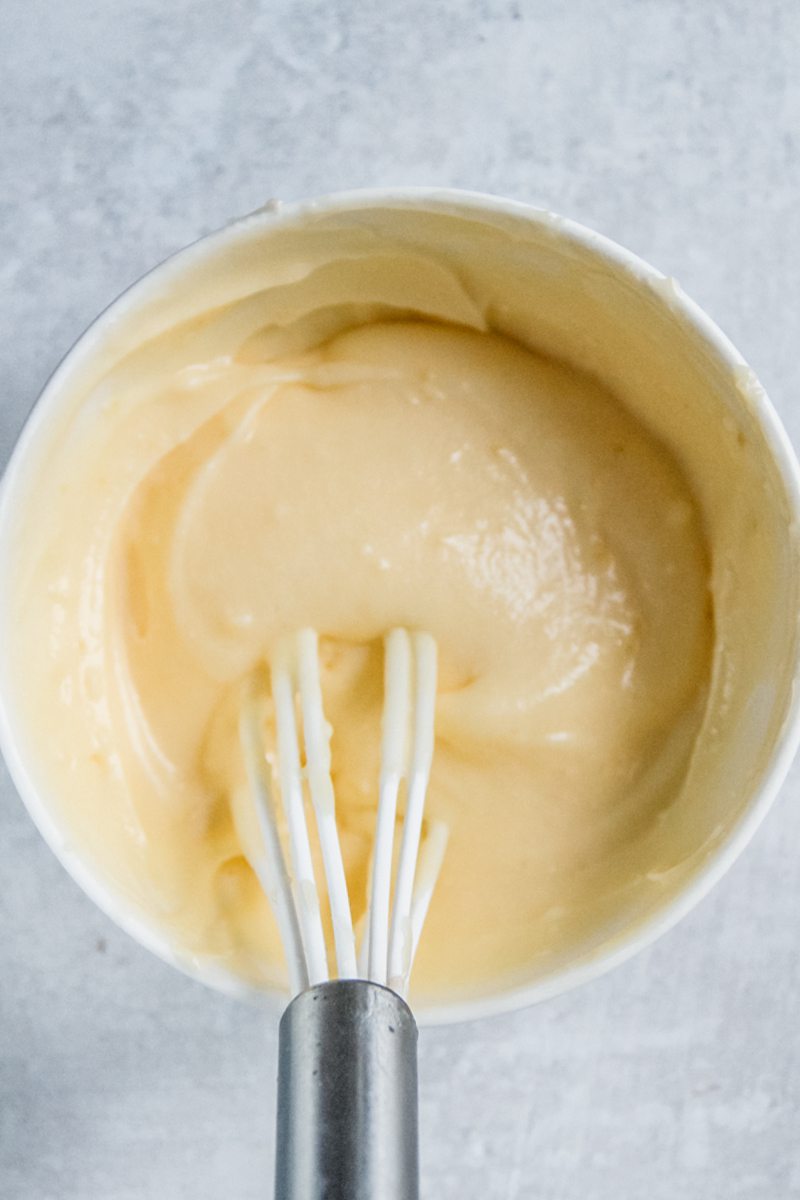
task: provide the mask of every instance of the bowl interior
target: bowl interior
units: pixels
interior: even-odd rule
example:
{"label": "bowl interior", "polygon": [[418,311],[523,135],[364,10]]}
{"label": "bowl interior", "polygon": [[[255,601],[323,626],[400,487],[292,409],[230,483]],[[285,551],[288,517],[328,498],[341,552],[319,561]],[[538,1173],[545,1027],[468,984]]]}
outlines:
{"label": "bowl interior", "polygon": [[[417,1001],[423,1019],[445,1021],[520,1006],[596,974],[654,938],[690,907],[732,860],[760,819],[786,770],[796,739],[798,568],[796,466],[784,434],[755,377],[728,342],[673,282],[599,236],[550,214],[483,197],[434,193],[349,195],[250,217],[175,256],[132,288],[88,331],[49,383],[11,460],[0,504],[0,570],[6,579],[22,555],[37,486],[77,414],[91,420],[108,372],[134,372],[167,330],[185,331],[170,342],[173,367],[192,360],[191,328],[203,313],[233,304],[242,314],[253,308],[276,339],[298,346],[367,320],[412,314],[505,333],[534,350],[598,376],[677,458],[701,506],[710,550],[716,650],[706,712],[684,789],[649,836],[662,839],[667,825],[675,859],[631,905],[622,899],[573,952],[532,966],[529,976],[499,993],[461,996],[446,1004]],[[248,987],[217,963],[186,957],[129,888],[107,872],[98,846],[113,833],[114,814],[93,814],[83,824],[64,812],[28,746],[20,668],[14,656],[10,608],[4,601],[0,614],[0,687],[4,752],[21,793],[42,832],[79,882],[115,920],[156,953],[214,986],[244,994]]]}

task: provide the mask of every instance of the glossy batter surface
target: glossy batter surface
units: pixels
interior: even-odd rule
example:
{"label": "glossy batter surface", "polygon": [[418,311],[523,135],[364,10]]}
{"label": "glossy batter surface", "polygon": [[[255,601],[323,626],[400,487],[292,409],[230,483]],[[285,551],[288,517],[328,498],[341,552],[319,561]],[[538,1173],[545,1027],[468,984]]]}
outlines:
{"label": "glossy batter surface", "polygon": [[[134,403],[111,396],[75,422],[60,451],[61,501],[33,533],[35,546],[17,588],[21,651],[39,656],[24,697],[58,802],[72,811],[92,854],[187,955],[216,958],[248,979],[269,982],[283,973],[276,928],[248,862],[258,847],[236,728],[242,685],[265,664],[278,637],[309,624],[322,634],[323,679],[339,819],[355,915],[363,911],[377,797],[384,632],[398,624],[432,632],[440,652],[437,740],[428,811],[450,825],[449,850],[415,967],[415,989],[433,998],[516,981],[538,960],[561,954],[660,866],[637,849],[680,791],[703,712],[713,639],[706,548],[696,505],[673,459],[599,384],[498,336],[426,321],[365,324],[301,354],[265,361],[253,339],[173,372],[157,369]],[[273,738],[269,704],[265,705],[265,735]]]}

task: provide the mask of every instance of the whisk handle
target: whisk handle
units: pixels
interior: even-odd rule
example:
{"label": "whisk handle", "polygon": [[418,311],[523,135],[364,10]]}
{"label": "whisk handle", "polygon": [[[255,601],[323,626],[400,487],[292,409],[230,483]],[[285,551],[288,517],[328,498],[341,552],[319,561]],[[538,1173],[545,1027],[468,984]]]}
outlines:
{"label": "whisk handle", "polygon": [[314,986],[295,997],[280,1022],[275,1200],[418,1200],[417,1027],[407,1004],[390,989],[362,980],[341,980]]}

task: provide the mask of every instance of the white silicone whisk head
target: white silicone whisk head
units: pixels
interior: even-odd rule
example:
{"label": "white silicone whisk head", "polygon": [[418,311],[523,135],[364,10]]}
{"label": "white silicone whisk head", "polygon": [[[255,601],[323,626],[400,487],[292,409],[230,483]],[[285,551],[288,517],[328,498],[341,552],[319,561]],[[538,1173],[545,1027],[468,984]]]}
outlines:
{"label": "white silicone whisk head", "polygon": [[[336,800],[331,775],[330,728],[325,720],[316,631],[307,628],[280,643],[273,657],[270,674],[277,733],[277,789],[266,756],[256,687],[249,688],[241,710],[240,731],[248,781],[258,813],[262,839],[261,853],[252,864],[275,914],[286,956],[292,992],[332,979],[363,978],[405,995],[420,936],[445,853],[448,828],[441,822],[431,821],[423,834],[425,803],[433,756],[437,663],[436,641],[428,633],[394,629],[386,636],[381,758],[375,838],[362,943],[358,956],[347,882],[336,821]],[[306,814],[306,788],[314,813],[333,928],[335,971],[330,970]],[[399,854],[395,863],[394,843],[399,794],[405,785],[406,803]],[[279,803],[288,833],[288,857],[278,830]],[[301,731],[306,763],[301,755]]]}

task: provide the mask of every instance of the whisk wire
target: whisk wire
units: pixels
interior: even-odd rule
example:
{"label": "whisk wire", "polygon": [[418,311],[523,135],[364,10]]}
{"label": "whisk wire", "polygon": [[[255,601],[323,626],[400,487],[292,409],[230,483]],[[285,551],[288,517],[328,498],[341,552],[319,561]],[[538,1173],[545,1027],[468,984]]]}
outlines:
{"label": "whisk wire", "polygon": [[388,634],[385,643],[385,674],[381,764],[378,808],[372,866],[368,926],[369,951],[366,978],[384,985],[388,982],[388,937],[394,837],[398,796],[406,767],[408,730],[411,699],[411,642],[406,629],[395,629]]}
{"label": "whisk wire", "polygon": [[434,712],[437,676],[436,642],[428,633],[414,633],[411,637],[414,667],[414,716],[408,791],[389,936],[389,985],[401,993],[405,988],[410,971],[413,949],[411,918],[413,890],[419,852],[425,801],[432,762],[434,743]]}
{"label": "whisk wire", "polygon": [[[411,963],[413,964],[432,897],[443,863],[449,836],[448,826],[443,821],[434,821],[431,825],[421,845],[415,878],[412,898],[410,919],[411,927]],[[405,997],[408,986],[407,974],[399,993]]]}
{"label": "whisk wire", "polygon": [[309,981],[300,928],[292,894],[291,883],[279,835],[270,772],[264,756],[255,691],[251,688],[243,706],[240,718],[240,735],[243,747],[247,778],[254,800],[264,847],[264,858],[258,857],[252,864],[275,914],[286,956],[290,985],[294,993],[308,987]]}
{"label": "whisk wire", "polygon": [[304,806],[302,775],[295,715],[292,644],[284,642],[277,648],[272,665],[272,690],[275,707],[277,732],[278,766],[282,800],[289,830],[289,841],[294,879],[294,895],[307,963],[309,983],[313,985],[329,978],[326,948]]}
{"label": "whisk wire", "polygon": [[[385,683],[378,812],[361,952],[357,957],[348,887],[336,821],[335,797],[331,771],[330,730],[325,719],[319,665],[318,635],[308,628],[278,645],[271,666],[271,686],[275,712],[280,793],[288,831],[289,865],[281,839],[270,771],[265,757],[256,693],[251,687],[240,715],[240,733],[248,782],[257,808],[265,851],[252,864],[276,915],[287,958],[292,991],[329,980],[329,967],[304,800],[305,775],[316,821],[333,927],[337,976],[341,979],[362,976],[406,994],[410,970],[445,852],[448,831],[442,822],[433,822],[422,838],[424,808],[433,755],[437,660],[436,643],[430,635],[394,629],[385,641]],[[393,846],[400,789],[407,781],[407,800],[392,903]],[[303,770],[295,701],[298,695],[306,766]]]}
{"label": "whisk wire", "polygon": [[331,775],[330,735],[324,716],[318,652],[318,638],[315,630],[307,629],[298,633],[298,674],[309,789],[315,814],[327,885],[334,937],[338,978],[353,978],[358,976],[354,931],[346,877],[336,822],[335,798]]}

